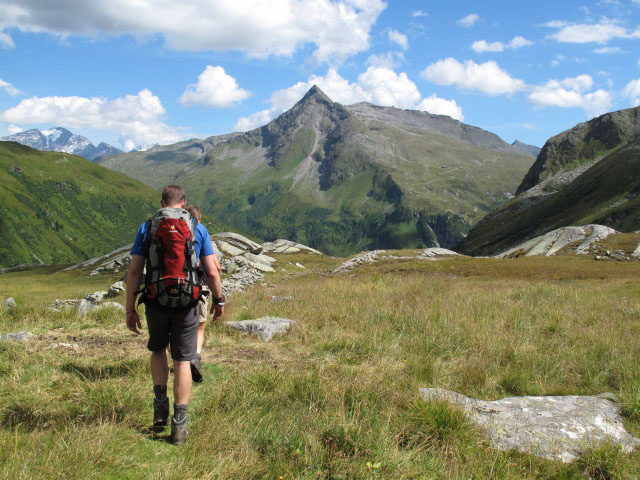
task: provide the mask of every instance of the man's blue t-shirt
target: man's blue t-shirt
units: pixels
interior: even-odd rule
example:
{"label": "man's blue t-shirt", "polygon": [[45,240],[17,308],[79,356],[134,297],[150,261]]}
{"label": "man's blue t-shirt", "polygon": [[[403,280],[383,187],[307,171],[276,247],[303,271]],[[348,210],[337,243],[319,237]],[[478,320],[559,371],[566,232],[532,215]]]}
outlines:
{"label": "man's blue t-shirt", "polygon": [[[198,223],[195,229],[195,244],[196,256],[199,258],[215,254],[213,248],[208,231],[201,223]],[[148,235],[147,222],[144,222],[137,231],[135,240],[132,248],[130,252],[131,255],[137,255],[144,256],[147,254],[145,245]]]}

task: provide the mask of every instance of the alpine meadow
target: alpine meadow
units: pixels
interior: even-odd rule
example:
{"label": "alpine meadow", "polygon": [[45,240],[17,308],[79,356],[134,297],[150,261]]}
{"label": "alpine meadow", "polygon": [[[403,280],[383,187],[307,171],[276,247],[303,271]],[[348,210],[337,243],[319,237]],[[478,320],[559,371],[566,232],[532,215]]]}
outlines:
{"label": "alpine meadow", "polygon": [[85,2],[0,0],[0,479],[299,480],[640,480],[640,19],[640,2],[632,0],[508,3],[341,0],[131,2],[123,0]]}

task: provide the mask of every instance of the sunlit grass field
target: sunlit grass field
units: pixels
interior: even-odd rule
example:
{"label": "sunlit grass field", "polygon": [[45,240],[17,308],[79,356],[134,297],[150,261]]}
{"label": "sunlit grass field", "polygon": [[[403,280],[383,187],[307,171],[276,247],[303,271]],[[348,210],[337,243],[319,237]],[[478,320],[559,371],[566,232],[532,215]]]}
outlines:
{"label": "sunlit grass field", "polygon": [[[205,353],[205,382],[194,386],[189,412],[190,438],[183,448],[167,443],[168,430],[152,430],[152,394],[145,340],[125,330],[123,314],[106,310],[85,318],[45,310],[53,298],[77,298],[109,286],[117,277],[85,277],[80,273],[54,273],[43,269],[0,275],[0,300],[13,295],[20,304],[16,310],[0,312],[0,333],[28,330],[37,336],[26,344],[0,343],[0,478],[155,479],[522,479],[640,478],[640,452],[624,455],[612,445],[591,449],[582,460],[569,466],[518,453],[494,451],[462,413],[445,404],[419,401],[418,387],[442,387],[487,400],[516,395],[613,393],[619,397],[628,430],[640,437],[640,262],[596,262],[590,257],[561,256],[549,258],[487,259],[456,258],[436,261],[398,260],[363,266],[342,274],[329,274],[343,260],[303,254],[278,256],[278,273],[230,300],[224,320],[239,320],[275,314],[296,321],[290,333],[269,343],[228,331],[222,323],[208,325]],[[53,342],[78,343],[79,351],[46,349]],[[293,302],[272,303],[271,295],[293,296]]]}

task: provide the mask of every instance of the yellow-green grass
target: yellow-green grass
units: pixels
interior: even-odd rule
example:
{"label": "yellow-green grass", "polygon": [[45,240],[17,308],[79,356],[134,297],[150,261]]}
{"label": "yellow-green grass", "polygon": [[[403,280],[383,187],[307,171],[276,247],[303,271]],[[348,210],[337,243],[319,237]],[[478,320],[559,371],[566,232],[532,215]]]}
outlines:
{"label": "yellow-green grass", "polygon": [[[364,266],[343,274],[325,275],[341,261],[326,257],[281,255],[278,262],[288,270],[267,277],[265,282],[231,298],[224,320],[239,320],[273,314],[297,321],[288,335],[266,343],[229,331],[220,323],[208,325],[205,355],[206,382],[194,388],[189,416],[191,435],[185,448],[166,444],[167,431],[155,432],[150,428],[152,394],[143,339],[127,332],[121,314],[112,311],[78,320],[69,314],[49,314],[42,304],[0,314],[0,331],[35,328],[40,337],[28,344],[0,344],[0,477],[18,478],[323,479],[540,478],[637,478],[640,474],[640,453],[624,455],[612,445],[591,449],[582,461],[568,466],[519,453],[495,451],[461,413],[445,404],[418,401],[419,386],[447,388],[485,400],[524,394],[596,394],[609,390],[620,397],[627,429],[640,436],[640,373],[637,367],[640,350],[640,263],[604,263],[580,257],[497,259],[400,260]],[[63,290],[77,296],[72,279],[57,274],[32,278],[32,283],[65,284]],[[79,351],[45,349],[53,339],[78,343]],[[91,277],[84,292],[107,287],[111,279]],[[271,295],[293,296],[293,302],[271,303]],[[0,297],[12,293],[2,277]],[[298,260],[308,268],[304,271],[292,265]]]}

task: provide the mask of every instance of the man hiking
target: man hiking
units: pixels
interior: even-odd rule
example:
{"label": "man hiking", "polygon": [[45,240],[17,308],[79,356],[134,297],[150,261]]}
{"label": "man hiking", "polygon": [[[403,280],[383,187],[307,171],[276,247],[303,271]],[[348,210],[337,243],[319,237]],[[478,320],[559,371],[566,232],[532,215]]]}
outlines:
{"label": "man hiking", "polygon": [[[203,381],[203,373],[201,365],[201,352],[204,342],[204,332],[209,310],[208,305],[209,303],[208,296],[203,303],[201,301],[198,307],[199,323],[197,334],[197,348],[196,355],[190,363],[193,381],[198,383]],[[202,218],[201,210],[195,205],[189,205],[186,209],[197,222],[200,223]],[[214,255],[213,258],[216,268],[220,276],[222,276],[221,266],[216,255]],[[204,290],[208,289],[205,285]]]}
{"label": "man hiking", "polygon": [[[141,323],[135,307],[136,295],[142,291],[141,301],[145,303],[146,317],[149,334],[148,348],[151,352],[151,371],[154,395],[154,426],[167,426],[169,414],[169,403],[167,388],[169,371],[166,346],[170,345],[174,371],[174,411],[171,421],[171,441],[175,444],[185,443],[188,434],[187,423],[187,409],[192,383],[190,362],[195,358],[198,323],[198,305],[203,297],[197,267],[199,262],[206,273],[207,282],[212,294],[212,312],[214,320],[224,313],[224,300],[220,276],[213,259],[214,253],[208,232],[204,226],[196,222],[184,208],[187,202],[184,191],[180,186],[170,185],[162,190],[161,208],[154,216],[139,227],[131,252],[132,258],[127,277],[126,325],[132,331],[140,335]],[[143,289],[138,291],[146,261],[146,272]]]}

